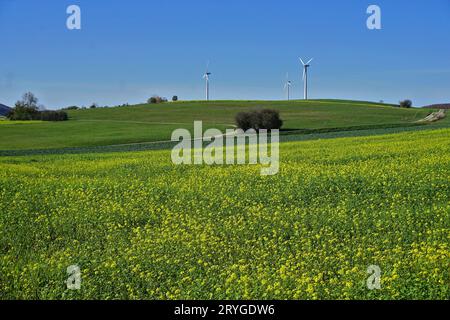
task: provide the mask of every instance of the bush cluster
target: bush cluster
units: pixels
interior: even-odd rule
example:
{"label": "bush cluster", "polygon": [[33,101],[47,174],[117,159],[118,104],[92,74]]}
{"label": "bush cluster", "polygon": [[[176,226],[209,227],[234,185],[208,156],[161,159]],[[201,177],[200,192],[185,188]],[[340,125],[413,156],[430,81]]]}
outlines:
{"label": "bush cluster", "polygon": [[266,109],[262,110],[258,110],[247,112],[241,112],[236,115],[235,119],[237,127],[245,131],[249,129],[253,129],[257,130],[264,129],[270,130],[275,129],[279,129],[283,126],[283,122],[280,118],[278,110]]}
{"label": "bush cluster", "polygon": [[38,119],[36,120],[49,121],[67,121],[68,119],[68,114],[64,111],[41,111],[39,112],[38,113]]}
{"label": "bush cluster", "polygon": [[30,92],[26,92],[23,96],[21,100],[17,101],[14,108],[8,113],[7,118],[11,120],[31,120],[54,121],[63,121],[68,120],[68,114],[64,111],[41,111],[44,107],[38,105],[38,100],[34,94]]}
{"label": "bush cluster", "polygon": [[39,111],[35,109],[26,107],[17,107],[17,106],[11,110],[7,117],[10,120],[30,120],[53,121],[64,121],[68,120],[68,114],[64,111]]}
{"label": "bush cluster", "polygon": [[147,103],[152,104],[164,103],[168,101],[167,98],[162,97],[158,96],[154,95],[156,96],[153,96],[147,100]]}
{"label": "bush cluster", "polygon": [[399,106],[402,108],[411,108],[413,103],[412,102],[411,100],[407,99],[406,100],[400,101]]}
{"label": "bush cluster", "polygon": [[19,103],[16,103],[15,107],[8,112],[7,117],[10,120],[35,120],[36,117],[39,112],[36,108],[26,106]]}

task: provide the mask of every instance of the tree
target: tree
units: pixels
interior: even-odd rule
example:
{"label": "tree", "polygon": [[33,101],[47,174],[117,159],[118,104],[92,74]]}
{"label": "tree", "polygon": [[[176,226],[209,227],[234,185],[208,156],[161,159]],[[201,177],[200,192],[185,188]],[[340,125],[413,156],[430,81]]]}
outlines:
{"label": "tree", "polygon": [[11,120],[31,120],[54,121],[64,121],[68,120],[68,116],[66,112],[62,111],[48,111],[42,106],[38,104],[38,100],[34,94],[30,92],[28,92],[23,95],[22,99],[16,102],[15,107],[11,110],[7,116]]}
{"label": "tree", "polygon": [[275,110],[268,109],[259,110],[248,112],[241,112],[236,115],[235,119],[237,127],[242,129],[245,131],[249,129],[253,129],[257,130],[264,129],[271,130],[276,129],[280,129],[284,122],[280,119],[279,112]]}
{"label": "tree", "polygon": [[252,117],[250,112],[241,112],[236,115],[235,120],[237,127],[245,131],[252,128]]}
{"label": "tree", "polygon": [[32,92],[28,92],[23,95],[21,100],[18,100],[15,104],[15,106],[7,116],[11,120],[34,120],[39,111],[38,108],[38,99]]}
{"label": "tree", "polygon": [[413,103],[412,102],[411,100],[407,99],[406,100],[400,101],[399,105],[401,106],[399,107],[406,108],[411,108]]}
{"label": "tree", "polygon": [[167,98],[161,97],[157,95],[155,95],[153,96],[147,100],[147,103],[151,104],[155,104],[167,102]]}
{"label": "tree", "polygon": [[64,110],[77,110],[80,108],[77,106],[70,106],[63,109]]}
{"label": "tree", "polygon": [[261,129],[265,129],[270,130],[275,129],[279,129],[282,127],[283,121],[280,119],[279,112],[275,110],[268,109],[264,109],[259,112],[259,122],[258,124]]}
{"label": "tree", "polygon": [[38,110],[38,99],[33,93],[29,92],[27,92],[22,96],[22,100],[19,100],[18,103],[20,103],[24,106],[29,107],[27,108]]}
{"label": "tree", "polygon": [[172,101],[174,102],[178,101],[178,97],[179,96],[175,95],[172,97]]}

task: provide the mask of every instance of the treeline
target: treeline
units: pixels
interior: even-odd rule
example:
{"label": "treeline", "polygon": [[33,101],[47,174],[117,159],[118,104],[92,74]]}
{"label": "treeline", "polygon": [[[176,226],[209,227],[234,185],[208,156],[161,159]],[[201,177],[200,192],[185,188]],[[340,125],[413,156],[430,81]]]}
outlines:
{"label": "treeline", "polygon": [[[156,104],[169,102],[167,98],[156,95],[155,95],[151,97],[147,100],[148,105],[149,104]],[[179,100],[178,96],[174,95],[172,98],[173,103],[174,102],[177,102]]]}
{"label": "treeline", "polygon": [[7,116],[8,120],[29,120],[52,121],[68,121],[68,114],[64,111],[43,111],[35,110],[28,108],[18,108],[16,107],[11,110]]}
{"label": "treeline", "polygon": [[21,100],[17,101],[14,108],[6,115],[9,120],[30,120],[53,121],[64,121],[68,120],[68,114],[64,111],[56,111],[40,110],[44,106],[38,106],[38,99],[30,92],[24,94]]}
{"label": "treeline", "polygon": [[[74,105],[60,109],[66,111],[75,110],[98,109],[101,108],[108,108],[110,107],[106,105],[104,106],[100,106],[96,103],[94,103],[89,106],[88,107],[84,106],[79,107]],[[169,100],[165,97],[164,97],[157,95],[153,95],[153,96],[148,99],[147,99],[146,103],[149,104],[160,104],[167,103]],[[179,101],[179,97],[175,94],[171,99],[172,102],[176,102]],[[130,107],[129,103],[124,103],[124,104],[112,106],[115,107]]]}
{"label": "treeline", "polygon": [[[96,109],[109,108],[109,106],[108,105],[102,106],[97,105],[99,104],[94,103],[89,106],[90,107],[82,106],[81,107],[75,106],[71,106],[60,109],[63,110],[79,110]],[[128,107],[129,105],[128,103],[124,103],[124,104],[113,106],[114,107]]]}

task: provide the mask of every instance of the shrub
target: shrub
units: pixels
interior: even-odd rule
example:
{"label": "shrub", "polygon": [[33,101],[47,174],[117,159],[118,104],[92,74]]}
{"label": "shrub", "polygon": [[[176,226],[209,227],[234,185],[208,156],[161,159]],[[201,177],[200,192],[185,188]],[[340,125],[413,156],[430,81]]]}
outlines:
{"label": "shrub", "polygon": [[259,127],[262,129],[266,129],[270,130],[275,129],[279,129],[283,126],[283,121],[280,119],[279,112],[275,110],[268,109],[264,109],[259,112]]}
{"label": "shrub", "polygon": [[153,96],[147,100],[147,103],[151,104],[155,104],[167,102],[167,98],[161,97],[156,95],[154,96]]}
{"label": "shrub", "polygon": [[11,120],[30,120],[53,121],[64,121],[68,120],[68,114],[64,111],[38,111],[28,108],[17,107],[11,110],[7,117]]}
{"label": "shrub", "polygon": [[44,121],[66,121],[68,120],[68,116],[66,112],[64,111],[42,111],[38,113],[38,119]]}
{"label": "shrub", "polygon": [[173,103],[174,102],[178,101],[178,96],[174,95],[172,98]]}
{"label": "shrub", "polygon": [[242,129],[245,131],[251,128],[252,128],[252,117],[250,112],[241,112],[236,115],[235,120],[237,127]]}
{"label": "shrub", "polygon": [[253,129],[257,130],[264,129],[270,130],[275,129],[280,129],[284,122],[280,119],[279,112],[275,110],[267,109],[254,111],[246,112],[241,112],[236,115],[235,119],[237,127],[242,129],[245,131],[249,129]]}
{"label": "shrub", "polygon": [[406,108],[411,108],[412,106],[412,101],[408,99],[402,101],[400,101],[399,105],[401,106],[399,107]]}
{"label": "shrub", "polygon": [[94,103],[88,108],[93,109],[94,109],[98,107],[96,103]]}

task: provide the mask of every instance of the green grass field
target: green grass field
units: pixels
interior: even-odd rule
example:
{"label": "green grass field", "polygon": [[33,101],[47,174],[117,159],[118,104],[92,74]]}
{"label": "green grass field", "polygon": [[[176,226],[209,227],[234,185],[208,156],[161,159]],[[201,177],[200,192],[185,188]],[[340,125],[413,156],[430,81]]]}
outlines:
{"label": "green grass field", "polygon": [[[283,143],[280,150],[281,171],[278,176],[260,177],[259,166],[174,166],[170,159],[170,150],[70,155],[0,157],[0,299],[447,299],[450,295],[449,251],[450,235],[450,128],[375,136]],[[80,291],[67,290],[65,283],[67,267],[76,264],[81,268],[82,286]],[[368,265],[378,265],[381,269],[381,290],[368,290],[366,285]]]}
{"label": "green grass field", "polygon": [[283,129],[310,129],[343,128],[357,126],[370,128],[370,126],[410,124],[425,117],[430,111],[421,109],[402,109],[391,106],[367,102],[332,100],[316,100],[312,101],[227,101],[205,102],[181,102],[156,105],[140,105],[125,107],[105,108],[69,111],[70,121],[55,123],[44,122],[36,123],[25,123],[1,122],[0,129],[0,150],[47,149],[70,147],[98,146],[144,142],[170,140],[171,132],[178,128],[192,128],[194,120],[203,120],[205,129],[213,127],[223,130],[234,126],[234,117],[238,112],[257,108],[271,108],[279,110],[282,118],[285,122]]}
{"label": "green grass field", "polygon": [[[0,299],[449,299],[450,292],[450,118],[428,125],[416,125],[430,110],[396,108],[367,102],[322,100],[305,102],[236,101],[188,102],[70,111],[71,121],[57,123],[0,121]],[[192,128],[194,120],[204,120],[205,127],[230,128],[237,112],[255,108],[273,108],[279,110],[289,132],[281,136],[279,175],[262,177],[259,165],[208,166],[173,165],[170,157],[173,143],[161,142],[169,139],[173,128]],[[67,290],[67,267],[77,265],[81,268],[82,286],[80,291]],[[369,290],[366,284],[370,264],[381,267],[381,290]]]}

